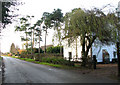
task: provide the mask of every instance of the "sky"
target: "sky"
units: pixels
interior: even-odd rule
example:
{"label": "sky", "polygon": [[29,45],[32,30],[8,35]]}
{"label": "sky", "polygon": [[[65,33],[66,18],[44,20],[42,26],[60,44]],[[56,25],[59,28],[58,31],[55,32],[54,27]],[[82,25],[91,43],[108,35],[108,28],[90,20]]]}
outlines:
{"label": "sky", "polygon": [[[114,7],[110,8],[113,9],[117,8],[119,0],[21,0],[26,3],[25,4],[17,7],[18,9],[19,7],[19,11],[14,12],[20,14],[20,16],[25,15],[34,15],[35,17],[32,22],[33,23],[35,22],[42,17],[43,12],[50,12],[50,13],[55,9],[59,8],[63,10],[61,11],[65,14],[66,12],[70,12],[71,10],[75,8],[79,8],[92,9],[94,7],[101,8],[108,4],[110,4]],[[7,26],[6,29],[2,30],[2,36],[0,41],[1,43],[1,51],[4,52],[8,52],[10,51],[10,47],[12,43],[13,43],[19,47],[22,48],[22,44],[20,36],[23,34],[19,32],[15,32],[14,30],[15,30],[14,26],[17,25],[17,22],[13,22],[13,24]],[[49,34],[48,32],[47,41],[47,45],[53,44],[52,40],[54,32],[53,30],[48,30]],[[41,41],[41,46],[45,45],[44,44],[44,32],[42,35],[43,41]]]}

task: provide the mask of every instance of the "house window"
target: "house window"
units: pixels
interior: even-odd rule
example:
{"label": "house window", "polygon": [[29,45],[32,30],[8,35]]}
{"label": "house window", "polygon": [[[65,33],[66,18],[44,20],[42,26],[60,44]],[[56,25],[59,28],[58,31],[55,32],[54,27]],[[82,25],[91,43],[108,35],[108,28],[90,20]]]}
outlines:
{"label": "house window", "polygon": [[69,62],[72,58],[72,52],[69,52]]}

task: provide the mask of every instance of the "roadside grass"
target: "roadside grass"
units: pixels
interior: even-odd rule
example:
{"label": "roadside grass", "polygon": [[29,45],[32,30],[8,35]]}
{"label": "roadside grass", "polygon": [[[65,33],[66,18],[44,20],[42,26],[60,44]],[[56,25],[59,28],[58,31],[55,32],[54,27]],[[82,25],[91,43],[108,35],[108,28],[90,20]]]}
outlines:
{"label": "roadside grass", "polygon": [[50,66],[58,68],[69,69],[76,69],[80,67],[80,65],[75,64],[74,66],[70,66],[57,64],[49,63],[45,62],[35,61],[34,59],[24,58],[20,58],[15,56],[11,56],[3,55],[5,56],[14,58],[26,61],[38,64]]}
{"label": "roadside grass", "polygon": [[35,61],[34,59],[22,58],[16,58],[19,59],[30,62],[38,64],[50,66],[58,68],[61,68],[65,66],[63,65],[55,64],[43,62]]}
{"label": "roadside grass", "polygon": [[[19,59],[30,62],[38,64],[50,66],[58,68],[67,69],[81,69],[81,66],[77,64],[73,65],[75,66],[70,66],[57,64],[49,63],[45,62],[35,61],[34,59],[22,58],[16,58]],[[83,67],[82,69],[84,69]]]}
{"label": "roadside grass", "polygon": [[2,60],[2,57],[0,57],[0,60]]}
{"label": "roadside grass", "polygon": [[35,61],[34,59],[24,58],[20,58],[16,56],[8,56],[6,57],[10,57],[22,60],[34,63],[44,65],[50,66],[58,68],[67,69],[74,69],[72,70],[77,69],[79,69],[84,70],[82,69],[86,69],[88,68],[84,68],[79,65],[81,64],[75,64],[74,66],[70,66],[57,64],[49,63],[45,62]]}

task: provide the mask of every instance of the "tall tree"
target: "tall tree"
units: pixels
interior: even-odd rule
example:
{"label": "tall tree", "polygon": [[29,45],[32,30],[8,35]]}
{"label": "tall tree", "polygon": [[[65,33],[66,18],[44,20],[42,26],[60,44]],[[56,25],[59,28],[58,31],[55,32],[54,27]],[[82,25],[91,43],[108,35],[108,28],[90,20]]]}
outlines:
{"label": "tall tree", "polygon": [[80,36],[80,41],[82,48],[82,66],[86,66],[87,59],[89,51],[92,45],[95,41],[99,41],[104,44],[109,44],[114,41],[113,34],[112,32],[114,27],[112,22],[113,22],[112,16],[113,16],[112,14],[106,15],[100,10],[96,8],[92,10],[89,10],[85,11],[79,8],[77,9],[73,9],[71,13],[67,13],[65,17],[66,17],[65,24],[65,28],[64,30],[66,39],[67,38],[71,38],[71,40],[73,40],[78,36]]}
{"label": "tall tree", "polygon": [[12,43],[10,48],[10,52],[13,54],[17,53],[17,51],[15,47],[15,45],[16,44]]}
{"label": "tall tree", "polygon": [[53,24],[54,31],[55,29],[57,31],[56,36],[58,39],[60,47],[60,53],[62,56],[62,47],[61,49],[62,37],[61,32],[60,32],[62,28],[61,28],[63,25],[63,13],[61,12],[62,10],[61,9],[57,9],[57,11],[55,8],[54,10],[51,14],[52,18],[51,17],[52,23],[50,24]]}
{"label": "tall tree", "polygon": [[[42,17],[40,21],[39,19],[36,23],[37,27],[38,26],[35,30],[36,30],[36,36],[38,37],[39,41],[39,57],[40,55],[40,41],[42,41],[41,34],[42,31],[41,26],[43,22],[43,21]],[[42,60],[42,59],[41,58],[41,60]]]}
{"label": "tall tree", "polygon": [[31,26],[31,21],[34,17],[35,16],[31,16],[27,15],[28,19],[29,17],[28,21],[30,24],[30,26],[28,28],[28,32],[27,32],[30,38],[31,42],[30,47],[31,45],[31,55],[33,55],[34,42],[35,38],[34,40],[34,33],[36,25],[34,24],[35,25]]}
{"label": "tall tree", "polygon": [[47,30],[52,27],[52,26],[51,22],[52,24],[51,20],[51,14],[47,12],[44,12],[43,15],[43,21],[44,25],[43,28],[45,32],[45,49],[44,53],[46,53],[46,40],[47,34]]}
{"label": "tall tree", "polygon": [[20,21],[18,27],[17,25],[15,31],[23,31],[25,34],[25,39],[24,36],[21,36],[21,40],[24,41],[26,41],[26,49],[28,52],[28,42],[30,39],[28,37],[29,31],[28,31],[30,27],[30,25],[29,18],[31,17],[28,16],[20,18]]}

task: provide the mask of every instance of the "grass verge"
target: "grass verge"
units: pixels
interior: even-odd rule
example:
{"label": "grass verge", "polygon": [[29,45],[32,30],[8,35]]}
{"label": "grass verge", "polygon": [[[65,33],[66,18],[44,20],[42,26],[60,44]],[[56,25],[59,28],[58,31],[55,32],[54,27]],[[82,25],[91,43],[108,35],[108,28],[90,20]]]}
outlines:
{"label": "grass verge", "polygon": [[0,57],[0,60],[2,60],[2,57]]}
{"label": "grass verge", "polygon": [[56,64],[49,63],[36,61],[34,59],[22,58],[16,58],[19,59],[30,62],[38,64],[50,66],[58,68],[60,68],[69,67],[67,66]]}
{"label": "grass verge", "polygon": [[50,63],[44,62],[35,61],[34,59],[24,58],[20,58],[16,56],[8,56],[6,57],[10,57],[22,60],[34,63],[44,65],[50,66],[58,68],[67,69],[83,69],[85,68],[81,68],[80,65],[76,64],[74,66],[70,66],[57,64]]}
{"label": "grass verge", "polygon": [[69,69],[67,68],[72,68],[74,67],[62,65],[49,63],[45,62],[42,62],[36,61],[33,59],[23,58],[19,58],[15,56],[8,56],[6,57],[10,57],[22,60],[34,63],[44,65],[50,66],[58,68],[62,68]]}

